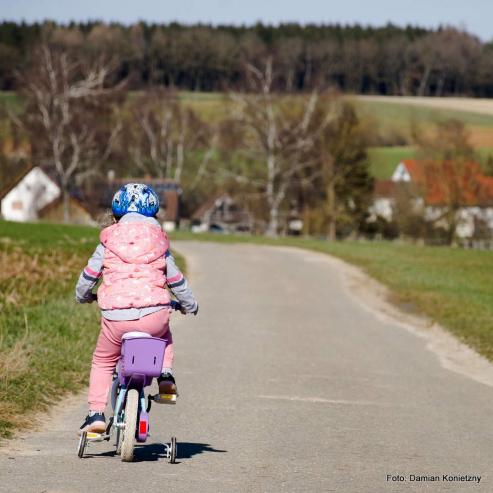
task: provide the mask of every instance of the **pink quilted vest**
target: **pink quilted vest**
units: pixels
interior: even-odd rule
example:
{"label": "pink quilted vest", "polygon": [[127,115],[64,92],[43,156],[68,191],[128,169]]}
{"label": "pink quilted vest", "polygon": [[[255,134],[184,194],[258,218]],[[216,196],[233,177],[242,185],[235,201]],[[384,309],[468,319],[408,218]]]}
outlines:
{"label": "pink quilted vest", "polygon": [[171,301],[168,292],[165,288],[166,284],[164,255],[169,246],[169,241],[166,235],[159,226],[140,222],[128,222],[118,223],[106,228],[101,232],[100,239],[105,249],[103,264],[103,278],[102,283],[98,290],[98,303],[101,309],[105,310],[112,309],[137,308],[167,304]]}

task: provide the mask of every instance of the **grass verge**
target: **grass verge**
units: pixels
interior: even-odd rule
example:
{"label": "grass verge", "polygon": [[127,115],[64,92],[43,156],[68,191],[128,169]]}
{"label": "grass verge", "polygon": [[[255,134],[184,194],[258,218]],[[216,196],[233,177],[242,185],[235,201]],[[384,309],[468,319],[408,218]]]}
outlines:
{"label": "grass verge", "polygon": [[[77,305],[74,300],[74,288],[77,277],[98,242],[98,229],[92,228],[47,224],[20,224],[0,221],[0,438],[9,438],[17,428],[29,426],[34,412],[42,411],[65,394],[78,391],[87,384],[92,353],[99,330],[99,314],[96,305]],[[184,260],[180,255],[175,255],[179,264],[184,268]]]}

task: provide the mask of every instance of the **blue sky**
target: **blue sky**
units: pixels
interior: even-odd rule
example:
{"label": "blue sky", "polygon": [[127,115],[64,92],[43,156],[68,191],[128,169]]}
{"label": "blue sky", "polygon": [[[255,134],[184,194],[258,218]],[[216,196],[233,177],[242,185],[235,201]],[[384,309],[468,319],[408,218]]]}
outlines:
{"label": "blue sky", "polygon": [[60,21],[97,19],[130,23],[140,20],[159,22],[179,21],[186,23],[204,22],[217,24],[222,23],[251,24],[259,20],[270,24],[289,21],[325,23],[357,23],[376,25],[381,25],[391,21],[399,25],[416,24],[427,27],[435,27],[441,24],[453,25],[464,28],[486,40],[493,40],[493,0],[301,0],[108,0],[0,0],[0,18],[10,20],[40,21],[47,18]]}

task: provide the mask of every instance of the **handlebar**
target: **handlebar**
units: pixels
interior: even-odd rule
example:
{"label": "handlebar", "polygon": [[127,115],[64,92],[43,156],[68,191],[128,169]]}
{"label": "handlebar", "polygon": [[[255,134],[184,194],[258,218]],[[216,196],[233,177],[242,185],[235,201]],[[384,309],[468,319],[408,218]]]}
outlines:
{"label": "handlebar", "polygon": [[176,311],[182,311],[182,306],[179,302],[175,300],[171,300],[171,308]]}

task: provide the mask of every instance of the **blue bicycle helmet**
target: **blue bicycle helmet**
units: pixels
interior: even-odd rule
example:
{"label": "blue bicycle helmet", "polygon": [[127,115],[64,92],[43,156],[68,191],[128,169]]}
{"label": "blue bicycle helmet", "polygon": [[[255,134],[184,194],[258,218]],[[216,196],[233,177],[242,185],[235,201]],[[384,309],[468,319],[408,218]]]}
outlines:
{"label": "blue bicycle helmet", "polygon": [[145,184],[133,183],[122,186],[115,194],[112,201],[112,210],[115,217],[119,218],[129,212],[136,212],[145,216],[150,217],[155,216],[159,209],[159,201],[158,197],[151,187]]}

